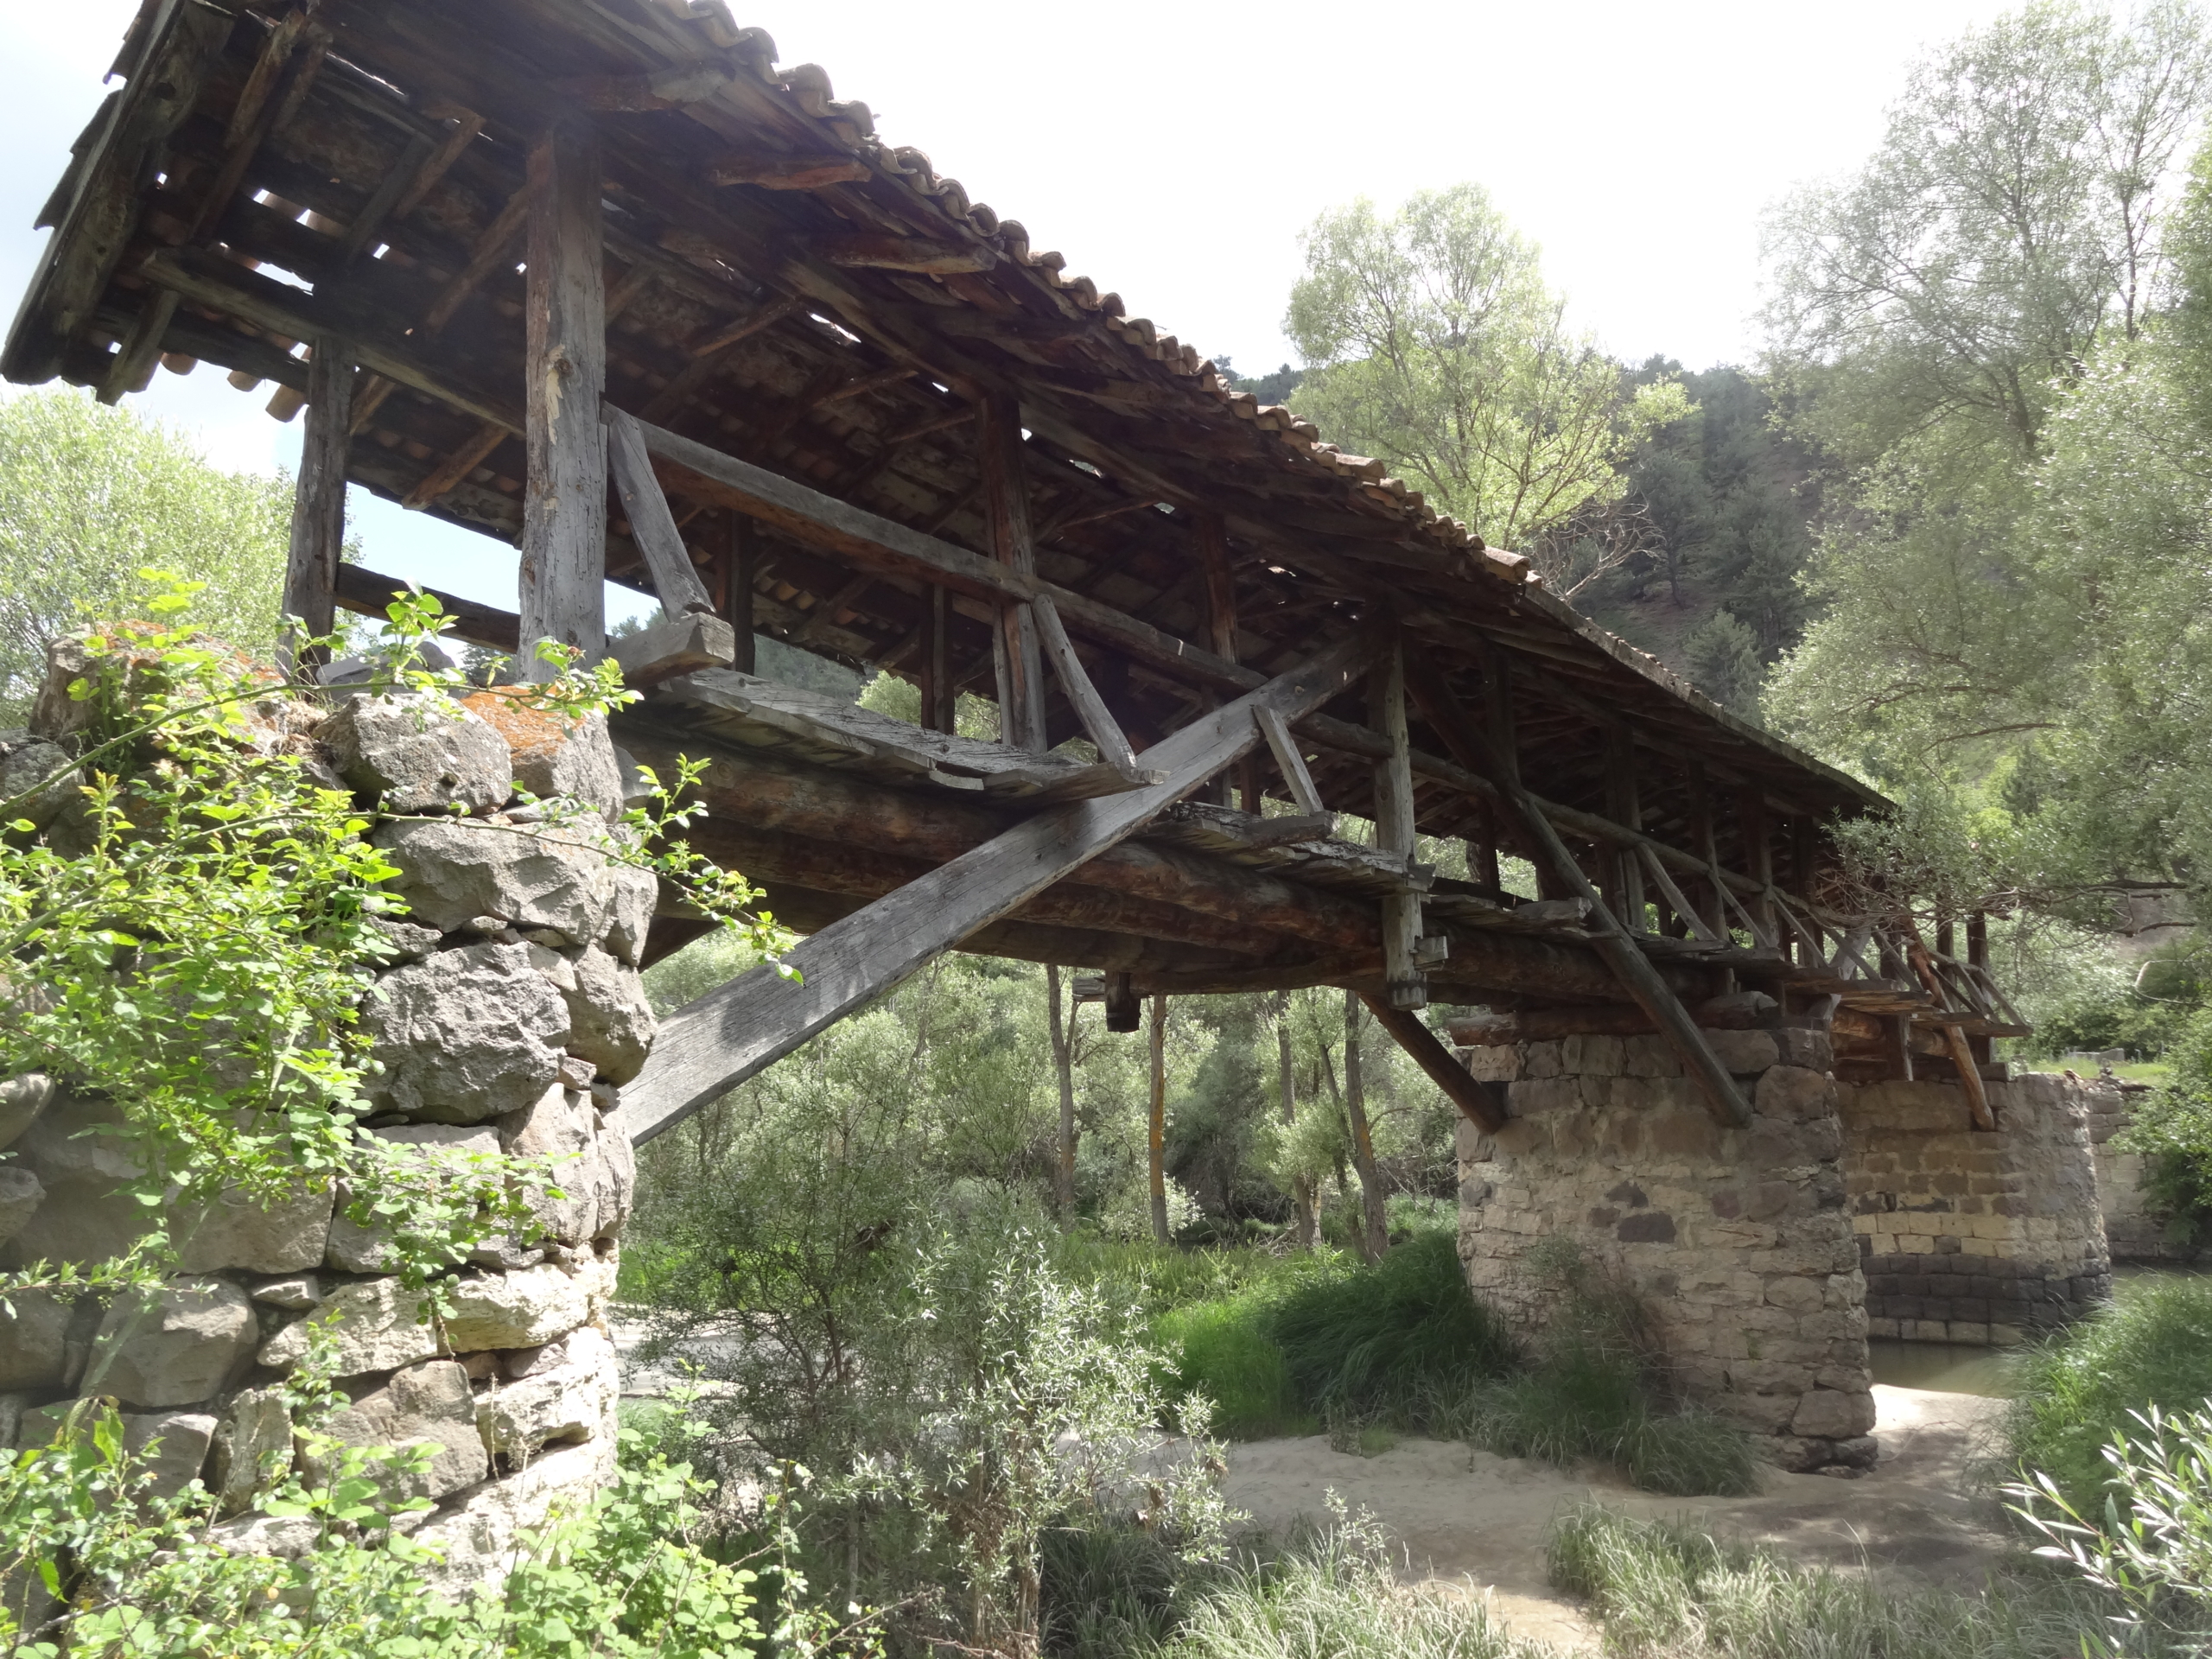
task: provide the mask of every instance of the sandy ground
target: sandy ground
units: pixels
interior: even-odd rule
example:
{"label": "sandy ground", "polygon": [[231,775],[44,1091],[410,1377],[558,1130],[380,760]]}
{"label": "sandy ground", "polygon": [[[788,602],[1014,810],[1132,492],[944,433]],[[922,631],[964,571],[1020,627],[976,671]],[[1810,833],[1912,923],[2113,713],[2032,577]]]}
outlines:
{"label": "sandy ground", "polygon": [[1264,1529],[1278,1532],[1301,1518],[1326,1521],[1325,1494],[1333,1489],[1351,1508],[1370,1510],[1404,1545],[1414,1580],[1483,1599],[1514,1633],[1589,1652],[1598,1649],[1599,1632],[1571,1601],[1550,1590],[1544,1575],[1543,1535],[1555,1514],[1588,1497],[1640,1516],[1689,1516],[1745,1542],[1769,1544],[1803,1564],[1870,1568],[1920,1581],[1973,1589],[2007,1548],[1964,1472],[1976,1436],[2003,1403],[1978,1396],[1877,1386],[1882,1457],[1876,1469],[1858,1480],[1771,1472],[1757,1497],[1682,1500],[1639,1493],[1596,1469],[1568,1472],[1528,1460],[1502,1459],[1452,1443],[1407,1440],[1373,1459],[1332,1451],[1325,1437],[1243,1443],[1230,1448],[1226,1496]]}

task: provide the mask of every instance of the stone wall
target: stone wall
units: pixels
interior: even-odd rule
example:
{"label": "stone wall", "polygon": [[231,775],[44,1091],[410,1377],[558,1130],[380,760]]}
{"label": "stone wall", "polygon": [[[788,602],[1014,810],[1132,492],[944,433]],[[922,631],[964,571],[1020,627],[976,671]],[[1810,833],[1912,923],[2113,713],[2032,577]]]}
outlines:
{"label": "stone wall", "polygon": [[1723,1129],[1659,1038],[1590,1036],[1462,1052],[1475,1077],[1503,1083],[1511,1121],[1495,1136],[1460,1126],[1461,1249],[1473,1288],[1529,1332],[1540,1332],[1547,1313],[1545,1287],[1527,1258],[1545,1240],[1568,1239],[1625,1282],[1648,1308],[1682,1392],[1767,1436],[1774,1460],[1793,1469],[1870,1465],[1876,1455],[1862,1276],[1846,1204],[1842,1130],[1825,1033],[1787,1028],[1707,1033],[1755,1106],[1750,1128]]}
{"label": "stone wall", "polygon": [[1995,1132],[1974,1131],[1955,1083],[1893,1082],[1840,1088],[1846,1184],[1864,1273],[1871,1334],[1910,1339],[2004,1345],[2077,1319],[2110,1296],[2110,1262],[2088,1130],[2092,1092],[2075,1078],[2031,1074],[1986,1087],[1999,1127]]}
{"label": "stone wall", "polygon": [[[0,1445],[29,1443],[82,1393],[116,1397],[134,1444],[160,1438],[159,1467],[169,1484],[204,1478],[241,1546],[283,1554],[313,1534],[310,1523],[244,1516],[253,1497],[299,1455],[278,1385],[307,1353],[309,1321],[330,1326],[346,1406],[330,1427],[345,1441],[371,1446],[428,1440],[440,1448],[419,1491],[437,1503],[417,1535],[446,1551],[445,1588],[493,1574],[514,1534],[612,1476],[619,1375],[606,1319],[634,1178],[629,1145],[615,1116],[619,1087],[641,1067],[654,1030],[638,970],[658,882],[593,845],[624,807],[624,771],[601,721],[572,728],[489,691],[459,713],[420,693],[353,697],[333,710],[292,703],[281,716],[305,763],[340,777],[367,808],[457,817],[384,823],[374,834],[397,866],[410,918],[385,925],[393,947],[365,1015],[375,1038],[374,1112],[360,1130],[428,1160],[550,1158],[557,1190],[538,1182],[529,1198],[543,1235],[480,1247],[449,1284],[453,1311],[436,1319],[403,1286],[387,1240],[346,1218],[345,1193],[305,1188],[272,1212],[232,1202],[168,1217],[183,1268],[158,1296],[107,1310],[24,1299],[0,1341]],[[127,1145],[99,1132],[110,1108],[30,1077],[0,1088],[0,1264],[105,1259],[127,1245],[143,1222],[116,1184],[137,1174]],[[558,797],[582,806],[583,817],[537,804]]]}
{"label": "stone wall", "polygon": [[2143,1187],[2144,1160],[2140,1154],[2120,1151],[2110,1143],[2131,1119],[2133,1102],[2148,1091],[2148,1085],[2120,1083],[2107,1076],[2079,1082],[2094,1160],[2098,1196],[2112,1260],[2117,1263],[2178,1266],[2212,1266],[2212,1243],[2176,1233]]}

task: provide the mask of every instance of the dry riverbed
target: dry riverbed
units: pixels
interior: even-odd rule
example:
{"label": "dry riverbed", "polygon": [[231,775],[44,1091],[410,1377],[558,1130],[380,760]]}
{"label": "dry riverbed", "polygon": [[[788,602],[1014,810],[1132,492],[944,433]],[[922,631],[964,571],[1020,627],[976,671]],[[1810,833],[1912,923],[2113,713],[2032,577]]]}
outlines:
{"label": "dry riverbed", "polygon": [[1974,1395],[1876,1386],[1882,1457],[1876,1469],[1858,1480],[1770,1472],[1759,1495],[1734,1498],[1675,1499],[1638,1492],[1597,1468],[1566,1471],[1533,1461],[1502,1459],[1456,1444],[1409,1439],[1372,1458],[1333,1451],[1325,1437],[1242,1443],[1230,1448],[1226,1496],[1264,1529],[1278,1533],[1301,1519],[1325,1522],[1331,1490],[1353,1509],[1370,1510],[1406,1548],[1413,1580],[1448,1592],[1482,1597],[1513,1632],[1567,1648],[1595,1650],[1599,1633],[1573,1603],[1547,1585],[1542,1546],[1547,1526],[1561,1510],[1590,1498],[1640,1516],[1694,1516],[1730,1538],[1768,1546],[1803,1565],[1859,1567],[1961,1590],[1973,1590],[2010,1548],[1967,1477],[1966,1465],[2003,1402]]}

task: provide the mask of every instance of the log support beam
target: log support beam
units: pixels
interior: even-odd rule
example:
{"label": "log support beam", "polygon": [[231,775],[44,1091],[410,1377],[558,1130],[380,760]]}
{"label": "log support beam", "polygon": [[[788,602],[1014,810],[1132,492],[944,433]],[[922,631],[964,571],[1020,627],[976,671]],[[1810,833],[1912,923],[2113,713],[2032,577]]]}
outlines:
{"label": "log support beam", "polygon": [[526,433],[528,474],[524,500],[520,571],[522,652],[516,669],[524,679],[549,680],[560,671],[535,655],[538,642],[548,639],[577,652],[587,664],[605,655],[604,594],[607,470],[606,433],[600,416],[606,375],[602,175],[597,136],[585,121],[563,118],[550,129],[531,154],[527,277]]}
{"label": "log support beam", "polygon": [[[1390,755],[1375,762],[1372,770],[1376,848],[1410,863],[1417,844],[1406,705],[1406,659],[1402,640],[1394,638],[1388,650],[1370,671],[1367,700],[1370,722],[1389,745]],[[1406,892],[1388,895],[1382,899],[1386,999],[1394,1010],[1414,1010],[1426,1007],[1429,995],[1420,961],[1422,931],[1421,901],[1418,893]]]}
{"label": "log support beam", "polygon": [[[296,487],[283,614],[298,620],[303,637],[320,639],[334,629],[338,574],[343,550],[353,367],[343,341],[326,336],[314,342],[301,467]],[[293,658],[298,644],[289,630],[283,655]]]}
{"label": "log support beam", "polygon": [[[978,408],[977,449],[982,473],[982,497],[988,544],[995,562],[1015,576],[1035,582],[1036,564],[1023,461],[1023,444],[1019,405],[1008,397],[988,396]],[[1037,618],[1027,602],[1001,601],[994,638],[994,658],[1001,711],[1002,741],[1014,747],[1040,753],[1049,749],[1044,696],[1042,651]]]}

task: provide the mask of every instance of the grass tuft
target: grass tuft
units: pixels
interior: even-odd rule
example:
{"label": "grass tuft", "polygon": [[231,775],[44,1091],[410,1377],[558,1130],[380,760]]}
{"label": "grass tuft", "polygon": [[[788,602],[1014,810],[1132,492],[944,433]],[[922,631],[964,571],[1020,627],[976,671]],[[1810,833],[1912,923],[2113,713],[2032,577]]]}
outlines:
{"label": "grass tuft", "polygon": [[[1548,1573],[1554,1586],[1587,1600],[1605,1625],[1606,1651],[1627,1659],[2078,1659],[2102,1633],[2114,1606],[2096,1593],[2056,1575],[1992,1579],[1979,1595],[1935,1589],[1902,1590],[1869,1573],[1802,1568],[1768,1554],[1721,1542],[1703,1529],[1679,1522],[1635,1520],[1597,1506],[1584,1506],[1556,1522],[1547,1544]],[[2155,1643],[2148,1654],[2183,1651]]]}
{"label": "grass tuft", "polygon": [[2113,1304],[2018,1358],[2018,1389],[2003,1420],[2008,1470],[2037,1470],[2050,1476],[2081,1515],[2102,1515],[2111,1471],[2101,1452],[2120,1433],[2134,1437],[2141,1428],[2129,1414],[2157,1406],[2169,1410],[2197,1408],[2212,1395],[2212,1279],[2162,1278],[2125,1284]]}

